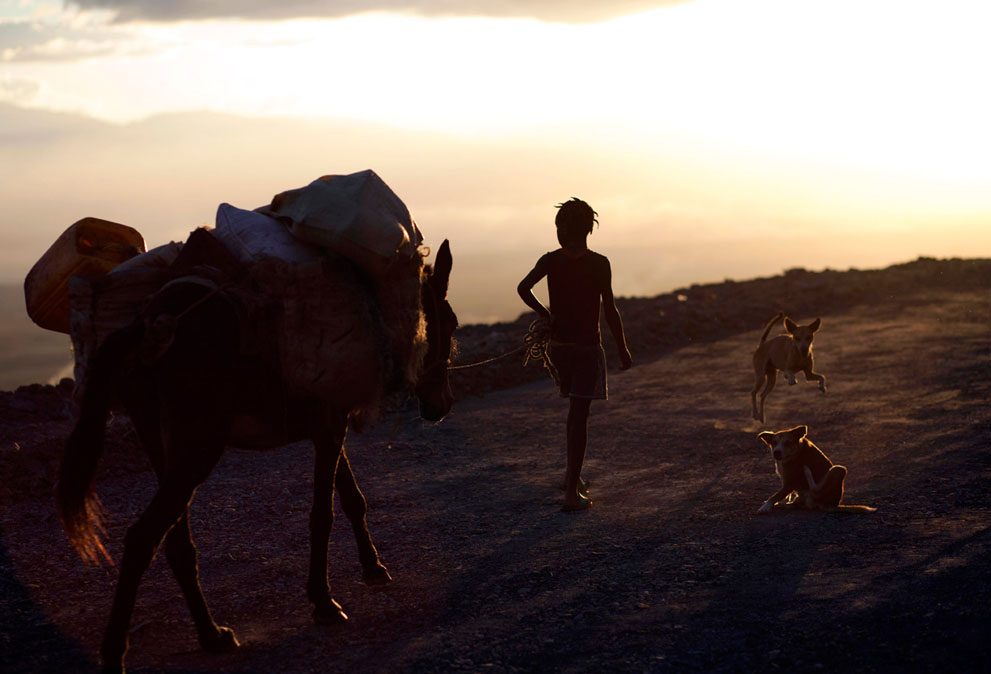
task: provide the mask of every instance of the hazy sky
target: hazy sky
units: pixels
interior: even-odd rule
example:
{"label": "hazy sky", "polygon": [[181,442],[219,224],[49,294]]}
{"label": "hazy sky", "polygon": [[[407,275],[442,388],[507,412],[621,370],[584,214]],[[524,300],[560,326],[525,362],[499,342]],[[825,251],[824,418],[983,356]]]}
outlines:
{"label": "hazy sky", "polygon": [[[618,294],[662,291],[665,283],[772,274],[790,266],[877,266],[921,255],[991,256],[991,89],[987,85],[991,3],[959,0],[690,0],[686,2],[526,0],[301,0],[294,1],[0,0],[0,282],[16,282],[64,227],[88,214],[136,225],[152,246],[210,222],[220,200],[251,207],[322,174],[374,168],[408,204],[430,244],[447,235],[464,256],[518,252],[533,257],[553,247],[553,205],[575,194],[598,209],[602,225],[589,244],[630,261],[630,271],[616,274]],[[521,270],[497,263],[499,272],[514,278]]]}

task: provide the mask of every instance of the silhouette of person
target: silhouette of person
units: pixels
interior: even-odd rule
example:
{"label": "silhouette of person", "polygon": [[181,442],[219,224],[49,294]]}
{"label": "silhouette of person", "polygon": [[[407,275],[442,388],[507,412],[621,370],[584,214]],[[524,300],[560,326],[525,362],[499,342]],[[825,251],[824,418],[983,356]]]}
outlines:
{"label": "silhouette of person", "polygon": [[[611,285],[611,267],[607,258],[588,249],[587,238],[597,220],[595,211],[584,201],[574,198],[559,205],[555,221],[560,248],[542,256],[518,286],[520,298],[543,319],[550,322],[551,336],[550,357],[559,374],[561,396],[570,398],[567,426],[567,466],[564,485],[565,496],[563,509],[567,511],[584,510],[593,505],[581,472],[586,450],[591,400],[608,398],[605,356],[601,343],[599,322],[600,306],[617,345],[622,371],[632,366],[632,358],[627,345],[620,314],[616,306]],[[550,308],[546,308],[533,294],[532,289],[546,275]]]}

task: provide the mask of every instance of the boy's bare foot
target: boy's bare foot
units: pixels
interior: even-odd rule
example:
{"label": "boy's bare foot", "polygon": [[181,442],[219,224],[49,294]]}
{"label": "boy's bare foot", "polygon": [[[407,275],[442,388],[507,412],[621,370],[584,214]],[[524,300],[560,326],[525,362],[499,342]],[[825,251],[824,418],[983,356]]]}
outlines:
{"label": "boy's bare foot", "polygon": [[581,494],[577,494],[577,498],[573,499],[566,497],[562,510],[566,512],[573,512],[586,510],[592,507],[592,500]]}
{"label": "boy's bare foot", "polygon": [[[590,483],[586,481],[581,478],[579,478],[577,489],[580,494],[587,496],[589,491]],[[566,491],[567,489],[565,481],[558,484],[558,489],[562,491]]]}

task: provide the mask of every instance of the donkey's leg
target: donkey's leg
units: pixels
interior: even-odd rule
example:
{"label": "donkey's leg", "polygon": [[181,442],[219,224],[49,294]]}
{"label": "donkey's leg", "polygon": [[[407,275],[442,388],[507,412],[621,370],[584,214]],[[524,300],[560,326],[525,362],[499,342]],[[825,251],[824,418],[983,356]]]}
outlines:
{"label": "donkey's leg", "polygon": [[150,564],[169,529],[185,514],[197,484],[186,478],[164,480],[147,508],[135,523],[128,530],[125,536],[125,547],[115,596],[101,651],[105,672],[123,671],[123,660],[128,644],[128,630],[141,577]]}
{"label": "donkey's leg", "polygon": [[[226,627],[218,626],[212,617],[202,592],[198,577],[197,550],[191,538],[187,511],[165,538],[165,556],[181,588],[193,619],[201,647],[206,651],[221,652],[230,650],[239,646],[233,631]],[[159,406],[153,398],[140,405],[134,405],[128,410],[143,446],[161,483],[164,477],[166,461],[161,435]]]}
{"label": "donkey's leg", "polygon": [[371,585],[388,583],[392,580],[385,566],[381,564],[377,551],[371,539],[366,520],[367,502],[356,482],[346,454],[346,450],[342,447],[337,468],[335,483],[343,510],[352,525],[359,553],[359,560],[362,566],[364,583]]}
{"label": "donkey's leg", "polygon": [[316,434],[313,439],[315,454],[314,487],[310,524],[311,550],[307,590],[308,599],[314,606],[314,621],[323,624],[335,624],[344,622],[348,619],[341,607],[331,596],[328,578],[328,542],[333,523],[333,495],[335,476],[347,428],[347,417],[343,416],[335,421],[328,421],[324,433]]}
{"label": "donkey's leg", "polygon": [[199,643],[204,650],[214,652],[225,652],[237,648],[239,644],[233,631],[227,627],[220,626],[214,621],[204,597],[198,577],[197,551],[191,537],[187,511],[167,535],[165,542],[165,552],[166,558],[183,592],[197,631]]}

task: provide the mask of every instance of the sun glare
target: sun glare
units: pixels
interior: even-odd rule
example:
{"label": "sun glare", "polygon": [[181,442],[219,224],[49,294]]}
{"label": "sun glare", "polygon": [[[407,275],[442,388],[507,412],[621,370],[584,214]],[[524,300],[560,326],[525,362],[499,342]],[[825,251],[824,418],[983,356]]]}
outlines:
{"label": "sun glare", "polygon": [[[649,152],[652,137],[677,135],[725,144],[729,151],[758,148],[762,154],[803,155],[964,177],[987,177],[991,139],[986,122],[991,112],[991,92],[983,83],[991,49],[982,32],[991,17],[991,5],[953,0],[937,3],[894,0],[839,0],[829,3],[788,0],[696,0],[598,24],[565,25],[525,19],[433,18],[374,13],[341,19],[273,22],[216,21],[137,25],[114,52],[69,64],[7,64],[46,81],[36,105],[82,110],[120,121],[168,110],[204,108],[250,115],[331,116],[371,120],[404,127],[479,134],[582,123],[594,135],[624,132]],[[67,46],[55,41],[44,47],[53,53]]]}
{"label": "sun glare", "polygon": [[[991,190],[991,91],[985,83],[991,48],[983,33],[991,18],[991,5],[963,0],[836,0],[828,3],[799,0],[693,0],[597,24],[556,24],[527,19],[443,18],[371,13],[337,19],[254,22],[226,20],[104,26],[119,39],[111,52],[96,44],[85,58],[4,64],[6,79],[41,82],[33,106],[83,112],[122,123],[166,111],[206,110],[250,116],[358,119],[497,149],[503,138],[556,152],[562,147],[587,149],[591,161],[605,157],[628,172],[637,189],[678,187],[680,209],[689,201],[713,212],[744,206],[784,217],[793,212],[825,218],[859,209],[863,219],[880,214],[951,214],[962,219],[988,215]],[[79,41],[44,45],[45,54],[88,48]],[[614,198],[645,201],[633,187]],[[605,182],[600,170],[589,184]]]}
{"label": "sun glare", "polygon": [[740,148],[784,156],[812,155],[825,160],[871,165],[876,168],[919,171],[964,178],[991,177],[986,157],[991,150],[991,135],[985,122],[991,112],[991,92],[981,84],[983,68],[991,55],[975,11],[991,19],[991,10],[981,10],[978,3],[848,2],[814,3],[773,0],[744,3],[708,0],[623,20],[604,27],[604,51],[615,51],[625,44],[633,68],[620,69],[610,81],[607,98],[617,100],[626,91],[624,112],[634,126],[661,125]]}

